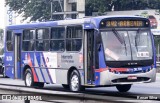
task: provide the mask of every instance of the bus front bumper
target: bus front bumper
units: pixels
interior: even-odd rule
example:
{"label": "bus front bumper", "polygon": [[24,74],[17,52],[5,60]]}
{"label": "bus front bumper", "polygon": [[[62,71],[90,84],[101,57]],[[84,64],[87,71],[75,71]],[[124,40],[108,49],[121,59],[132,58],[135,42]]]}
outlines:
{"label": "bus front bumper", "polygon": [[101,74],[100,85],[115,85],[120,84],[118,85],[125,84],[131,84],[140,83],[144,83],[155,82],[156,78],[156,70],[154,67],[153,69],[149,71],[144,73],[128,74],[117,74],[107,71],[105,72],[109,72],[106,74],[108,74],[107,78],[104,79],[104,74],[105,74],[107,73],[103,73]]}

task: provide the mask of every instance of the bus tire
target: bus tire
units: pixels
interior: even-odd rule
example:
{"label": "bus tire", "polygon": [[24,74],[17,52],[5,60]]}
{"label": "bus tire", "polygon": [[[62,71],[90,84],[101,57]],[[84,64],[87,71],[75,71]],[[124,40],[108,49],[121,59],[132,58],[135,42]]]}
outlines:
{"label": "bus tire", "polygon": [[126,92],[130,90],[131,86],[131,84],[128,84],[124,85],[117,85],[116,87],[119,92]]}
{"label": "bus tire", "polygon": [[69,89],[69,85],[65,84],[62,84],[63,88],[65,89]]}
{"label": "bus tire", "polygon": [[7,78],[6,74],[5,76],[5,71],[3,66],[2,70],[3,74],[2,72],[3,78]]}
{"label": "bus tire", "polygon": [[81,86],[80,76],[77,70],[73,70],[70,76],[70,79],[69,84],[70,90],[75,92],[76,91],[81,91],[85,89],[83,86]]}
{"label": "bus tire", "polygon": [[34,85],[34,87],[39,88],[43,88],[44,87],[44,83],[40,82],[35,82]]}
{"label": "bus tire", "polygon": [[34,82],[33,75],[31,69],[28,68],[27,70],[26,68],[24,80],[25,82],[25,86],[30,87],[39,88],[43,88],[44,87],[44,83],[40,82]]}
{"label": "bus tire", "polygon": [[33,75],[31,69],[27,68],[29,69],[26,69],[24,76],[25,86],[30,87],[31,87],[35,86],[33,78]]}

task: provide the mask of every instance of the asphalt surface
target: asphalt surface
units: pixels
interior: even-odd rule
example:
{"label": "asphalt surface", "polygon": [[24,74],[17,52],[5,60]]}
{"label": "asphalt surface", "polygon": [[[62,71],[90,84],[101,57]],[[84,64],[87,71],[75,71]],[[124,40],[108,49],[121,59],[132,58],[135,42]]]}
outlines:
{"label": "asphalt surface", "polygon": [[[115,87],[107,87],[91,88],[87,88],[84,93],[89,94],[93,94],[107,96],[122,96],[123,94],[123,97],[131,96],[133,95],[138,97],[143,95],[148,94],[153,97],[153,99],[158,95],[160,95],[160,73],[157,73],[156,82],[150,83],[146,83],[136,84],[132,85],[132,88],[126,93],[119,93]],[[17,86],[24,86],[24,81],[20,80],[16,80],[8,78],[3,78],[1,75],[0,78],[0,84],[11,84]],[[44,89],[44,90],[57,91],[62,91],[71,92],[67,90],[62,87],[61,85],[57,84],[45,84]],[[130,102],[140,102],[145,103],[143,102],[147,103],[149,102],[149,103],[153,101],[147,100],[138,101],[126,99],[126,100],[123,101]],[[17,101],[0,101],[0,103],[17,103]],[[7,94],[7,92],[5,91],[0,90],[0,94]],[[42,101],[38,101],[38,103],[48,103],[46,102]],[[32,101],[29,103],[37,103],[37,101]],[[18,101],[18,103],[24,103],[24,101]],[[156,102],[160,102],[160,101],[155,101],[154,102]]]}

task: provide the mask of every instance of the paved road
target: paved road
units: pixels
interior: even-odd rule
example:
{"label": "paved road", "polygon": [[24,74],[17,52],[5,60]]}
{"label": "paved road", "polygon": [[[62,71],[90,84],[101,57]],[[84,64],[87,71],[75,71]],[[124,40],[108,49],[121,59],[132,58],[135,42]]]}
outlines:
{"label": "paved road", "polygon": [[[154,95],[152,96],[157,96],[153,94],[159,94],[160,94],[160,74],[157,74],[156,82],[152,83],[148,83],[136,84],[133,85],[129,92],[123,94],[127,96],[128,95],[132,95],[136,94],[138,97],[138,94],[152,94]],[[103,87],[99,88],[87,88],[85,92],[88,93],[95,94],[95,93],[99,95],[121,95],[117,90],[115,87]],[[7,84],[12,84],[17,85],[24,86],[24,81],[20,80],[15,80],[8,78],[2,78],[2,76],[0,76],[0,83]],[[56,90],[57,91],[68,91],[64,89],[61,85],[55,84],[46,84],[44,88],[47,89],[51,90],[52,91]],[[4,93],[2,90],[0,94],[5,94],[5,90]],[[35,101],[31,102],[31,103],[35,103],[33,102]],[[131,102],[133,102],[132,100]],[[142,102],[144,102],[143,100]],[[6,103],[8,103],[7,101]]]}
{"label": "paved road", "polygon": [[[148,94],[160,94],[160,74],[157,74],[156,82],[150,83],[146,83],[136,84],[132,85],[132,87],[129,92],[129,93]],[[20,80],[16,80],[8,78],[2,78],[2,76],[0,76],[0,83],[6,84],[10,84],[24,86],[24,81]],[[85,90],[90,91],[94,90],[93,91],[113,92],[118,92],[116,88],[114,87],[101,87],[99,88],[89,88]],[[58,84],[45,84],[44,88],[48,89],[59,90],[64,90],[62,86]]]}
{"label": "paved road", "polygon": [[[150,83],[146,83],[136,84],[132,85],[132,87],[129,91],[129,93],[146,94],[160,94],[160,74],[157,74],[156,81],[157,82]],[[101,87],[101,88],[87,89],[90,90],[101,91],[106,92],[104,91],[109,92],[118,92],[116,88],[114,87]]]}

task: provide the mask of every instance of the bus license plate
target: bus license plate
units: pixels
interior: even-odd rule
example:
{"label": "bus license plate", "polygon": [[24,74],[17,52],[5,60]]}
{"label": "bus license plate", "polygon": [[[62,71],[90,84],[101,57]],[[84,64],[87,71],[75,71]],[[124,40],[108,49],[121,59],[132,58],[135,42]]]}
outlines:
{"label": "bus license plate", "polygon": [[130,80],[134,80],[138,78],[135,76],[128,76],[129,77],[126,79]]}

